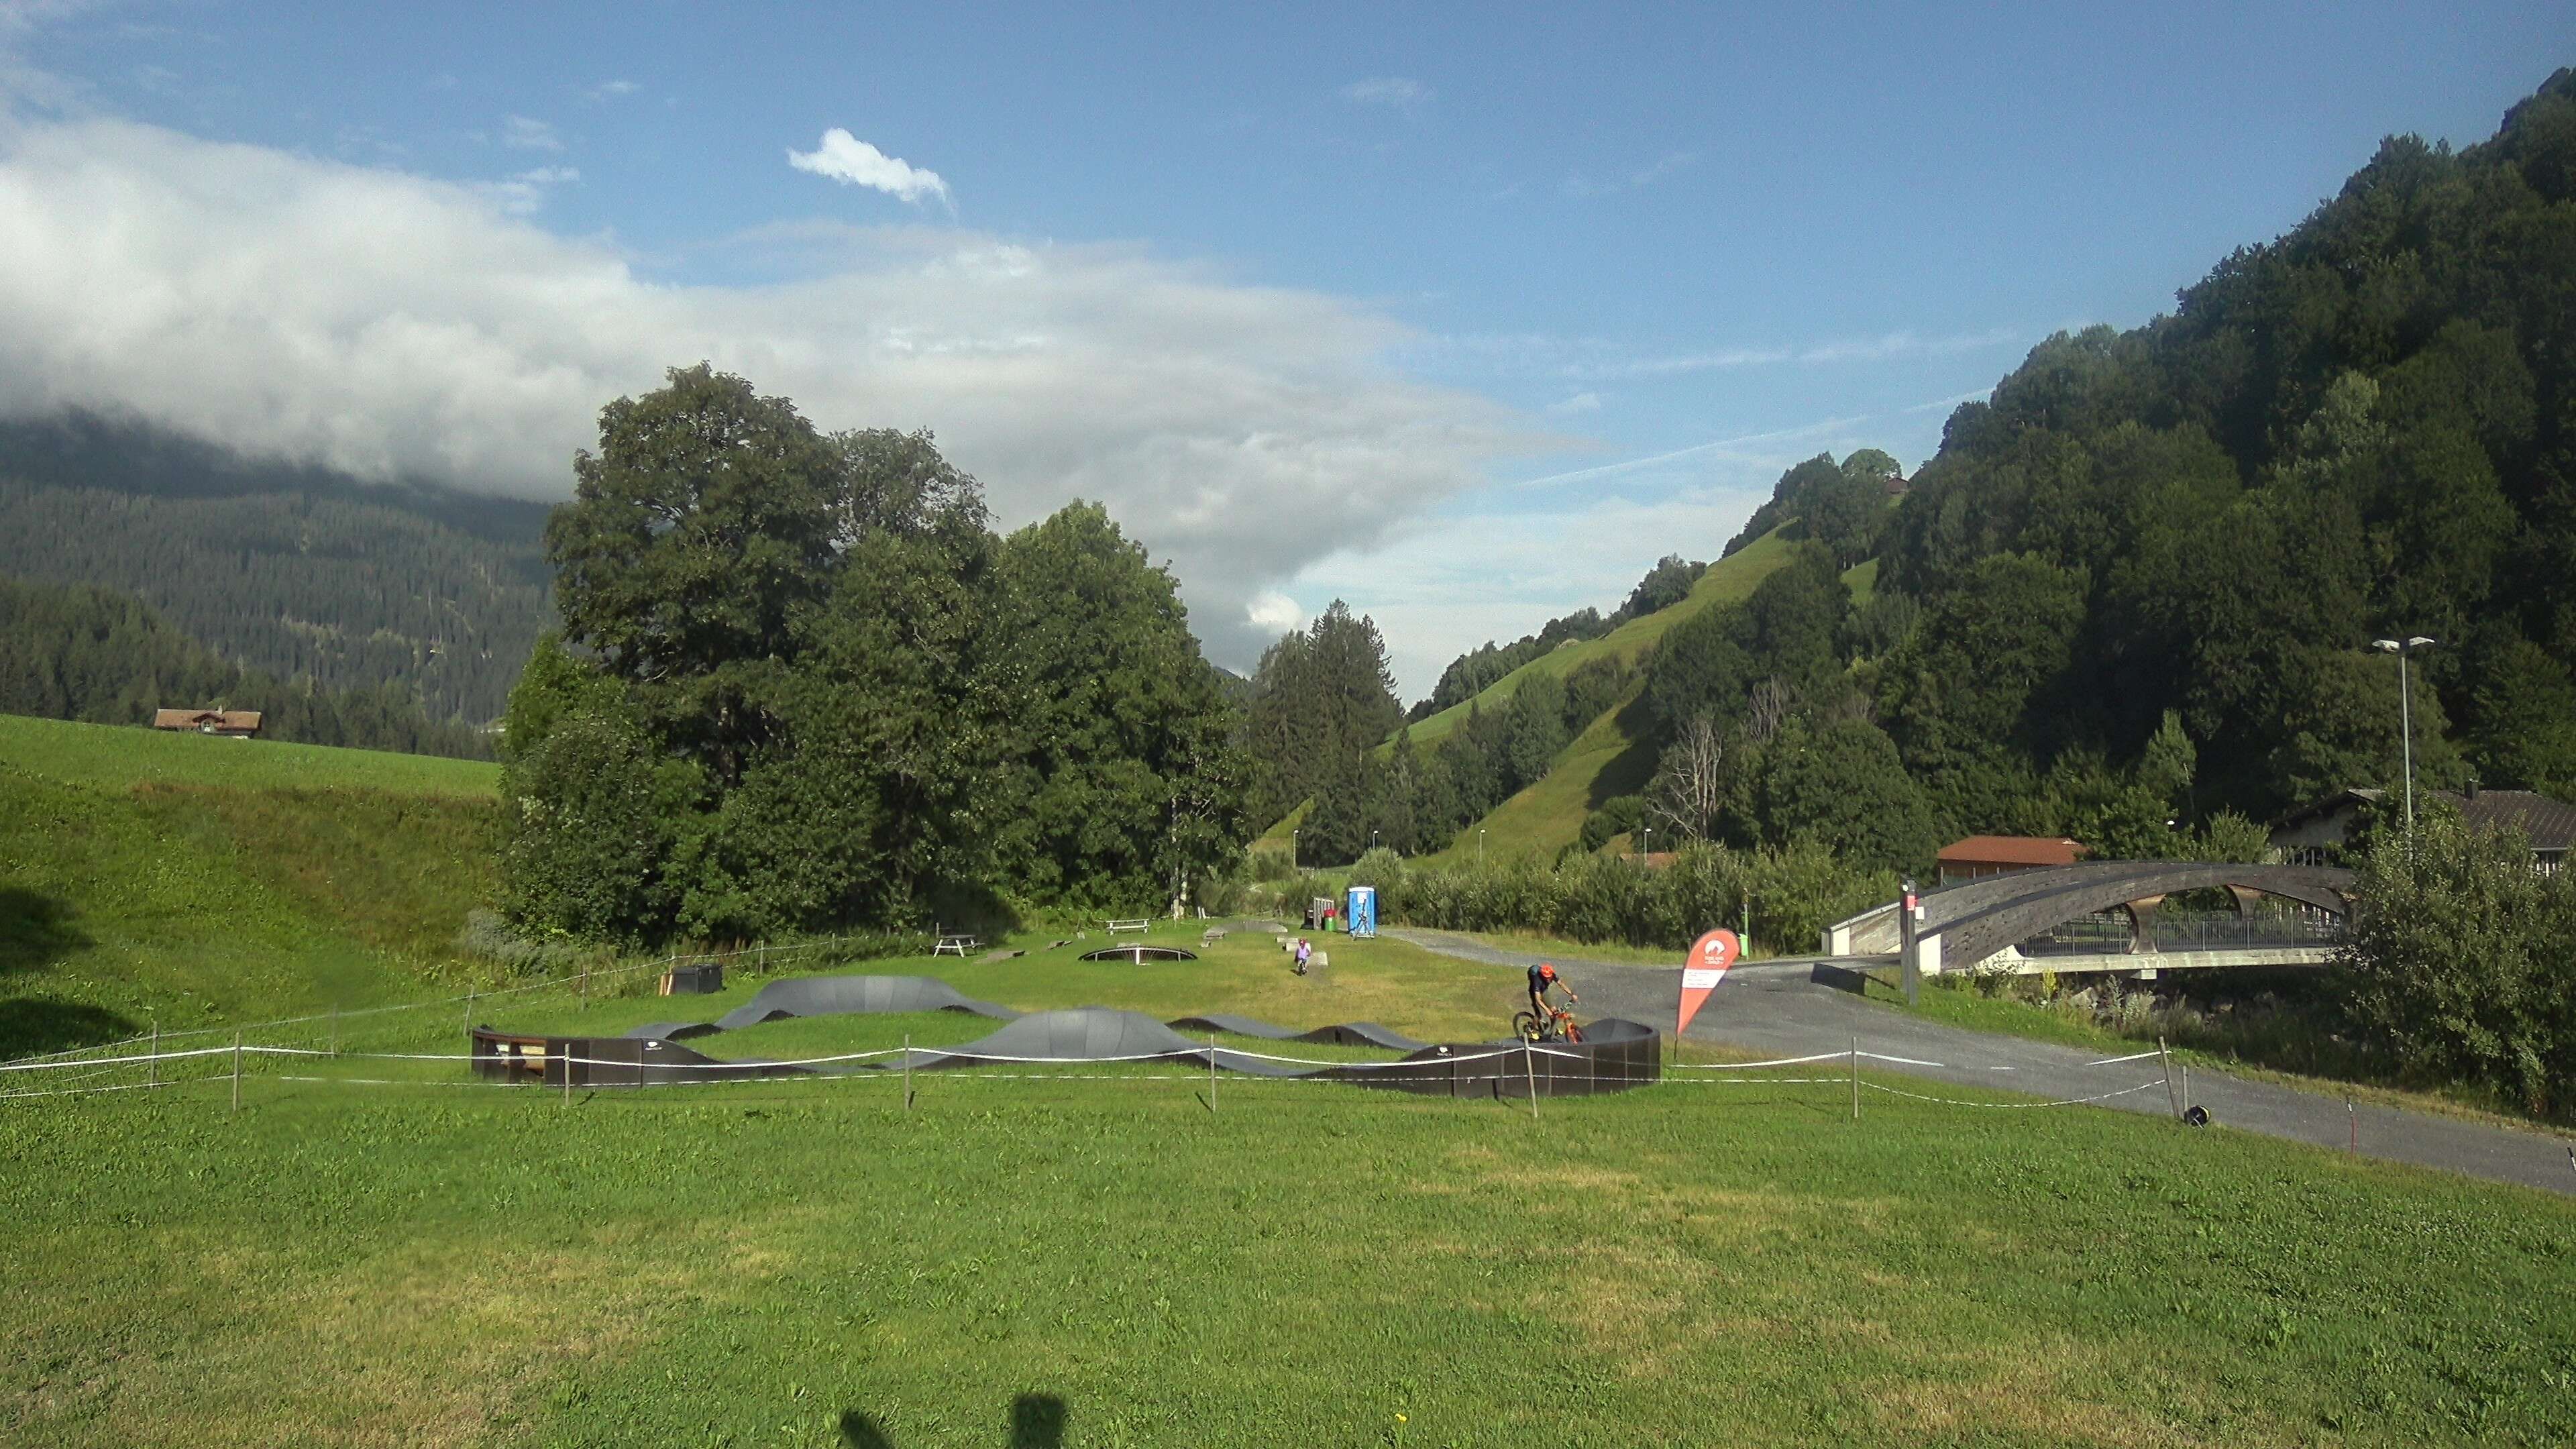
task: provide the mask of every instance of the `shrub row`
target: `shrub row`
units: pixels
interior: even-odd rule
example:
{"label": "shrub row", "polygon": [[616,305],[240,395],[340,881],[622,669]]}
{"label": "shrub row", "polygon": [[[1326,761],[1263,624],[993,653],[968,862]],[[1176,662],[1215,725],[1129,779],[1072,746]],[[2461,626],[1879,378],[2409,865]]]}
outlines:
{"label": "shrub row", "polygon": [[1681,949],[1712,927],[1741,928],[1749,912],[1752,939],[1766,955],[1814,950],[1826,925],[1893,898],[1898,885],[1893,874],[1849,866],[1818,844],[1794,845],[1748,852],[1701,844],[1677,852],[1666,865],[1649,867],[1628,859],[1577,854],[1552,867],[1525,860],[1441,868],[1406,862],[1390,851],[1371,851],[1349,872],[1350,883],[1377,888],[1381,920],[1438,929],[1547,934],[1579,941]]}

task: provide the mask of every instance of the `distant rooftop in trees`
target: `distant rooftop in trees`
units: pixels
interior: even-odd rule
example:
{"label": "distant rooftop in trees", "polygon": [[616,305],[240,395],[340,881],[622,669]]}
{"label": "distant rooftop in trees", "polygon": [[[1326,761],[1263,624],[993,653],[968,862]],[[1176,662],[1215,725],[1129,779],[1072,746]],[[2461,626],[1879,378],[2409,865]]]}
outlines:
{"label": "distant rooftop in trees", "polygon": [[245,736],[255,735],[261,727],[261,711],[163,708],[155,711],[153,728],[165,730],[194,731],[210,734]]}
{"label": "distant rooftop in trees", "polygon": [[2089,849],[2069,838],[1970,836],[1943,848],[1937,855],[1939,880],[1947,884],[2020,871],[2074,865]]}

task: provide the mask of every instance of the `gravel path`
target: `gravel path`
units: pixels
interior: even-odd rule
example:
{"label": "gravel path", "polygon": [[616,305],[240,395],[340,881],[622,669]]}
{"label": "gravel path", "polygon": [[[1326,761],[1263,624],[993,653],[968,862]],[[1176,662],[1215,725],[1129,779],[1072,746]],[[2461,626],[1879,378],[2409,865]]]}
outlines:
{"label": "gravel path", "polygon": [[[2124,1110],[2170,1115],[2162,1073],[2155,1060],[2096,1066],[2097,1053],[1931,1023],[1865,999],[1832,983],[1851,980],[1851,971],[1826,960],[1796,959],[1737,965],[1696,1016],[1686,1037],[1770,1057],[1859,1050],[1903,1061],[1864,1061],[1864,1070],[1880,1076],[1895,1073],[1956,1085],[2007,1090],[2049,1100],[2083,1099],[2151,1083],[2100,1103]],[[2190,1098],[2221,1125],[2345,1151],[2356,1137],[2362,1154],[2564,1193],[2576,1193],[2576,1158],[2563,1137],[2378,1106],[2356,1106],[2318,1094],[2204,1070],[2190,1074]],[[1592,1011],[1654,1024],[1673,1019],[1680,971],[1549,955]],[[1450,956],[1521,969],[1541,958],[1434,931],[1391,927],[1384,933]]]}

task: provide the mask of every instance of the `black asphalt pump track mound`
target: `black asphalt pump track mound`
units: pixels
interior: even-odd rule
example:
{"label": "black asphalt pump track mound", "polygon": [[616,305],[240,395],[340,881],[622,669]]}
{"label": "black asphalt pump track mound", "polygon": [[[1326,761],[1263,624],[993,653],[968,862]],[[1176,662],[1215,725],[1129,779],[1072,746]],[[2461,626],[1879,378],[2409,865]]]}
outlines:
{"label": "black asphalt pump track mound", "polygon": [[[1570,1096],[1629,1089],[1661,1079],[1661,1037],[1653,1027],[1615,1017],[1586,1025],[1582,1043],[1425,1043],[1364,1021],[1300,1031],[1234,1015],[1212,1014],[1161,1022],[1140,1013],[1095,1007],[1022,1014],[961,995],[943,981],[925,977],[847,976],[771,982],[743,1006],[710,1023],[655,1023],[615,1038],[513,1034],[479,1026],[470,1031],[473,1071],[486,1079],[579,1087],[670,1085],[691,1082],[1022,1064],[1181,1064],[1267,1078],[1323,1080],[1451,1097]],[[719,1060],[679,1044],[679,1040],[790,1017],[957,1010],[1002,1020],[1001,1028],[971,1043],[812,1066],[761,1059]],[[1184,1036],[1183,1030],[1227,1033],[1275,1041],[1375,1046],[1407,1053],[1395,1061],[1310,1068],[1296,1066]]]}

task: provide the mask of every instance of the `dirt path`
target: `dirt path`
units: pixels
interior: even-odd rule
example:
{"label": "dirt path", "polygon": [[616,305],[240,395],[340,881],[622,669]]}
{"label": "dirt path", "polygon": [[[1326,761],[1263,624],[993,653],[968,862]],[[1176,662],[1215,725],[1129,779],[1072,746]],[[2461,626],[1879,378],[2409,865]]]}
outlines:
{"label": "dirt path", "polygon": [[[1903,1060],[1863,1060],[1867,1072],[2024,1093],[2047,1100],[2088,1099],[2153,1082],[2151,1087],[2104,1098],[2099,1105],[2166,1116],[2172,1111],[2155,1061],[2096,1066],[2097,1053],[1923,1021],[1828,983],[1848,977],[1830,962],[1790,960],[1737,965],[1695,1018],[1686,1037],[1770,1057],[1849,1051],[1856,1038],[1860,1051]],[[2190,1074],[2191,1097],[2219,1126],[2285,1138],[2333,1150],[2347,1150],[2356,1135],[2363,1154],[2565,1193],[2576,1193],[2576,1161],[2563,1137],[2372,1105],[2351,1109],[2340,1099],[2207,1070]],[[1552,955],[1591,1012],[1657,1024],[1671,1022],[1678,995],[1679,971]],[[1390,927],[1386,933],[1439,953],[1521,969],[1541,958],[1434,931]]]}

